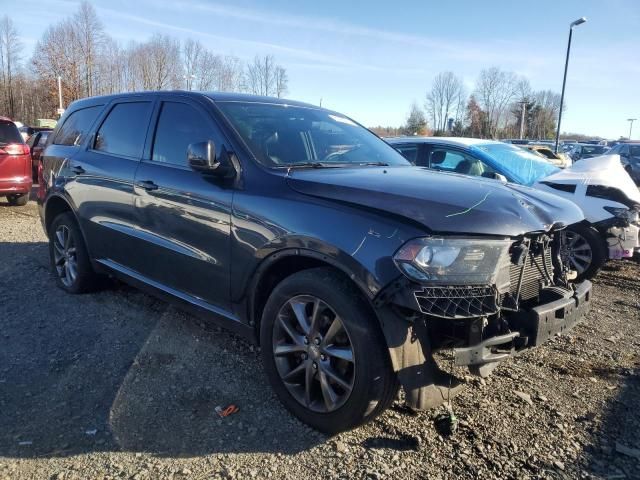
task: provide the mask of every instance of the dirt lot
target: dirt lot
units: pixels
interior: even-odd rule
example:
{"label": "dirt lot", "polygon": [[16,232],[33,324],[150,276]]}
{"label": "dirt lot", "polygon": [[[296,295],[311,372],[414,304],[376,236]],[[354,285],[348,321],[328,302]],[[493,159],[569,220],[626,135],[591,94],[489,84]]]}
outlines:
{"label": "dirt lot", "polygon": [[[442,437],[433,426],[437,411],[412,415],[398,402],[383,417],[360,429],[329,438],[306,427],[284,411],[267,385],[256,347],[127,286],[116,286],[97,294],[70,296],[55,287],[48,270],[48,249],[34,202],[23,208],[11,208],[0,202],[0,479],[104,479],[313,478],[484,478],[640,478],[640,263],[614,261],[595,281],[593,309],[586,321],[567,335],[505,363],[486,382],[466,377],[466,389],[453,404],[461,426],[452,437]],[[240,407],[239,413],[225,419],[218,418],[213,408],[233,402]]]}

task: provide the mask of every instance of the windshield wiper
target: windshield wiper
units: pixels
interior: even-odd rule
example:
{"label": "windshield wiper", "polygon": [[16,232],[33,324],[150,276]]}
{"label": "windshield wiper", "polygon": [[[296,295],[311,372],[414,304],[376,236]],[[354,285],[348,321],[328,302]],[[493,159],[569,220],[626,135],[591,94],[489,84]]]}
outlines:
{"label": "windshield wiper", "polygon": [[366,162],[358,163],[358,165],[363,166],[385,166],[383,167],[389,166],[389,164],[385,162],[377,161],[379,162]]}
{"label": "windshield wiper", "polygon": [[315,162],[301,162],[299,163],[294,163],[288,164],[278,165],[274,168],[287,168],[285,169],[294,168],[334,168],[339,167],[345,165],[336,163],[332,164],[331,163]]}

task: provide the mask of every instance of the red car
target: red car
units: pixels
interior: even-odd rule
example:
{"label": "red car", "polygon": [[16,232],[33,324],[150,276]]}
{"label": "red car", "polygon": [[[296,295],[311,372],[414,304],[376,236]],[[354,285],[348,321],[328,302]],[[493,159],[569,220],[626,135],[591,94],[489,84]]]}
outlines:
{"label": "red car", "polygon": [[29,147],[25,143],[16,125],[9,119],[4,117],[0,117],[0,196],[6,196],[10,205],[26,205],[32,185],[32,165]]}

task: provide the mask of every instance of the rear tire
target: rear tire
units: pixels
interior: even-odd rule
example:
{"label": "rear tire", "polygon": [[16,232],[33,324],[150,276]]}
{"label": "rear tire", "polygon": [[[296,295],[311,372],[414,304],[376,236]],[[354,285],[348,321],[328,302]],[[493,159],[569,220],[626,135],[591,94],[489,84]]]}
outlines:
{"label": "rear tire", "polygon": [[262,360],[272,388],[286,408],[303,422],[325,433],[333,434],[362,425],[382,413],[394,400],[398,391],[397,378],[391,367],[388,350],[377,320],[360,293],[347,278],[330,268],[315,268],[296,273],[288,277],[275,287],[264,308],[260,329]]}
{"label": "rear tire", "polygon": [[29,198],[29,194],[25,194],[12,194],[7,196],[7,198],[9,205],[14,206],[25,206],[28,202]]}
{"label": "rear tire", "polygon": [[51,269],[58,286],[67,292],[77,294],[96,290],[100,285],[101,277],[95,273],[92,267],[82,234],[73,215],[68,211],[55,217],[49,230],[49,248]]}
{"label": "rear tire", "polygon": [[567,248],[566,257],[570,267],[578,272],[577,281],[592,279],[608,259],[608,250],[602,237],[597,230],[592,227],[582,224],[575,224],[566,229]]}

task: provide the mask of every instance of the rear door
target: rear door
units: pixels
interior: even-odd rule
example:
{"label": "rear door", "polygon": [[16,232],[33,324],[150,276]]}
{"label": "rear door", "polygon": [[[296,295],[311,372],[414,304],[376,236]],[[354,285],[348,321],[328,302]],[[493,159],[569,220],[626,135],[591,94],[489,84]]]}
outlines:
{"label": "rear door", "polygon": [[203,104],[182,96],[165,95],[154,118],[155,128],[150,134],[150,148],[136,173],[135,184],[135,200],[137,215],[145,246],[136,252],[136,270],[166,290],[181,293],[225,310],[230,309],[230,226],[233,189],[220,180],[194,171],[187,165],[187,146],[192,143],[214,141],[217,156],[225,146],[225,141],[210,113]]}
{"label": "rear door", "polygon": [[68,183],[66,188],[76,205],[92,258],[111,264],[126,265],[132,251],[136,246],[136,224],[133,206],[133,183],[135,172],[142,156],[149,123],[155,100],[148,97],[129,97],[113,101],[107,106],[93,129],[86,149],[70,159],[67,170],[73,181]]}

